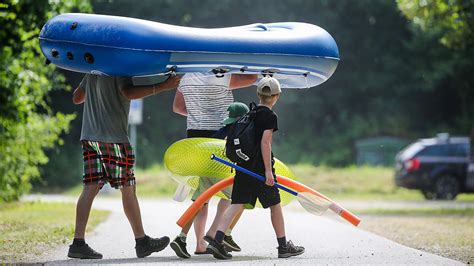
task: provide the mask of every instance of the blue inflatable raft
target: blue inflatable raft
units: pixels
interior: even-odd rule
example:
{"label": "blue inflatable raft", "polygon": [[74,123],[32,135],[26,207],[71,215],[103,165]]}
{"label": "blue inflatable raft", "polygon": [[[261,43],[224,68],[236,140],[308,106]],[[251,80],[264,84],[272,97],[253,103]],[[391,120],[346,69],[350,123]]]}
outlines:
{"label": "blue inflatable raft", "polygon": [[317,26],[305,23],[288,22],[284,23],[255,24],[237,27],[209,29],[176,26],[143,20],[123,17],[88,14],[71,13],[56,16],[45,24],[40,34],[40,45],[43,53],[49,61],[61,68],[77,72],[143,78],[166,75],[172,72],[177,73],[200,72],[221,75],[228,73],[261,74],[270,74],[279,79],[283,88],[306,88],[318,85],[330,78],[337,66],[339,59],[339,53],[336,43],[329,33]]}

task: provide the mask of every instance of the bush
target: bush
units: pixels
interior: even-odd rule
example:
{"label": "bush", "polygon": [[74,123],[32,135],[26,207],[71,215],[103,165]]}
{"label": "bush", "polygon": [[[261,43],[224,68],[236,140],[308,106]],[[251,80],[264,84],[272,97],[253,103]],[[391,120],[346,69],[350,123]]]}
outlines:
{"label": "bush", "polygon": [[1,48],[0,63],[0,119],[0,202],[16,200],[31,187],[30,180],[39,176],[38,166],[47,162],[48,158],[43,150],[62,143],[58,135],[68,130],[68,125],[75,115],[67,115],[60,113],[54,113],[49,106],[48,99],[48,93],[53,90],[62,89],[69,89],[63,76],[55,72],[53,66],[45,66],[39,46],[38,35],[43,24],[51,17],[56,14],[79,9],[85,10],[90,9],[88,2],[71,0],[67,1],[57,1],[50,3],[46,0],[36,1],[18,1],[8,0],[0,4],[0,37],[3,47]]}

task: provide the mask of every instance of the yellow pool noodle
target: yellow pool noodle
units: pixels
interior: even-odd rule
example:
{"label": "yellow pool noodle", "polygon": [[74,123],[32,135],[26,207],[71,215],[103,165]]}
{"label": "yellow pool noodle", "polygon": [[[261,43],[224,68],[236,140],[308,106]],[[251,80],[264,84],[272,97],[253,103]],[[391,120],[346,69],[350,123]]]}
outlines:
{"label": "yellow pool noodle", "polygon": [[[216,178],[216,182],[225,178],[235,175],[235,170],[225,165],[210,159],[212,154],[214,154],[224,159],[228,160],[224,153],[225,144],[225,140],[209,138],[187,138],[173,143],[166,151],[164,157],[164,165],[171,177],[179,183],[189,186],[193,189],[196,189],[199,183],[199,177],[207,177]],[[294,173],[281,161],[275,158],[275,171],[277,175],[285,176],[291,179],[295,179]],[[294,196],[284,191],[280,191],[281,202],[283,206],[293,200]],[[222,192],[216,195],[228,199]]]}

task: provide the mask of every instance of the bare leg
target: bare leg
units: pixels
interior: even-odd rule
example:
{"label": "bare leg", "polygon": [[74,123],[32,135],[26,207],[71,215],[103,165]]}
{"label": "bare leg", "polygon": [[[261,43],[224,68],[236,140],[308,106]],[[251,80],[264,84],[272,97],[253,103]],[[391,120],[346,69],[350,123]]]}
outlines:
{"label": "bare leg", "polygon": [[271,213],[271,218],[272,224],[276,234],[277,238],[280,238],[285,236],[285,231],[283,214],[282,209],[280,204],[275,205],[270,207]]}
{"label": "bare leg", "polygon": [[207,232],[206,235],[213,237],[215,234],[216,233],[218,224],[222,221],[222,218],[226,210],[230,205],[230,201],[229,200],[221,199],[220,200],[217,207],[216,215],[211,226]]}
{"label": "bare leg", "polygon": [[[218,204],[216,215],[214,220],[206,235],[213,237],[216,233],[217,229],[217,227],[222,221],[223,216],[226,210],[230,205],[231,202],[229,200],[221,199]],[[244,210],[243,207],[241,211],[237,213],[229,227],[231,229],[233,229],[240,218]]]}
{"label": "bare leg", "polygon": [[231,229],[232,230],[235,226],[239,220],[242,214],[243,214],[244,208],[242,208],[240,212],[237,213],[229,227],[229,229]]}
{"label": "bare leg", "polygon": [[[183,233],[187,235],[188,234],[190,229],[193,224],[194,220],[198,214],[199,214],[201,209],[189,220],[189,222],[187,224],[182,227],[181,233]],[[207,206],[207,203],[205,203],[202,207]]]}
{"label": "bare leg", "polygon": [[184,227],[182,227],[181,233],[188,234],[189,231],[193,223],[193,220],[194,218],[188,222]]}
{"label": "bare leg", "polygon": [[[225,212],[222,218],[222,220],[220,224],[218,225],[217,230],[224,232],[228,229],[230,225],[238,213],[242,212],[243,210],[243,204],[232,204]],[[215,234],[211,237],[215,238]]]}
{"label": "bare leg", "polygon": [[144,230],[143,228],[140,210],[139,204],[136,196],[135,189],[135,185],[131,186],[126,186],[121,188],[122,196],[122,200],[124,211],[129,221],[133,231],[135,238],[140,238],[145,236]]}
{"label": "bare leg", "polygon": [[76,205],[76,218],[75,231],[74,238],[84,239],[85,235],[85,232],[90,212],[93,201],[95,197],[98,193],[100,189],[98,184],[92,184],[90,185],[85,185]]}
{"label": "bare leg", "polygon": [[204,235],[206,222],[208,214],[208,204],[205,204],[201,209],[196,216],[194,220],[194,228],[196,236],[197,245],[196,246],[196,250],[197,252],[201,252],[206,250],[207,244],[203,239]]}

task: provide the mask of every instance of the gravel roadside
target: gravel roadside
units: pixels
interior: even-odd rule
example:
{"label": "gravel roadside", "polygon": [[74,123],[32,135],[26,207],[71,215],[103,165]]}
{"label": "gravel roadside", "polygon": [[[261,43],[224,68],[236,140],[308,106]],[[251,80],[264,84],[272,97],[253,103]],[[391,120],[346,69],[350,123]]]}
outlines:
{"label": "gravel roadside", "polygon": [[[470,215],[377,215],[371,214],[369,215],[361,215],[362,222],[359,227],[364,230],[366,230],[401,244],[420,250],[461,261],[467,264],[472,264],[474,261],[474,216]],[[362,201],[353,200],[339,202],[348,209],[359,210],[371,210],[375,209],[392,210],[407,209],[407,210],[428,209],[474,209],[474,202],[470,201],[398,201],[394,202],[388,201]]]}

